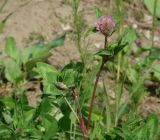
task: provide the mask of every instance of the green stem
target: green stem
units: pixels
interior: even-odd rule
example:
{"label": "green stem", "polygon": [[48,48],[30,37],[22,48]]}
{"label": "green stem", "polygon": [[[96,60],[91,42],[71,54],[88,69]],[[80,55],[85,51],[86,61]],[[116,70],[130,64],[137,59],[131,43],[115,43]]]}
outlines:
{"label": "green stem", "polygon": [[[120,35],[122,31],[122,26],[123,22],[122,24],[123,18],[122,20],[123,16],[122,13],[123,15],[122,10],[122,0],[118,0],[117,2],[118,14],[119,18],[120,16],[120,22],[118,32],[119,36]],[[123,54],[119,53],[118,58],[118,62],[117,75],[117,81],[118,83],[120,77],[121,65],[122,55]]]}
{"label": "green stem", "polygon": [[76,113],[69,102],[65,96],[64,98],[65,100],[68,105],[75,116],[79,123],[79,119]]}
{"label": "green stem", "polygon": [[[115,118],[115,126],[117,126],[118,118],[117,113],[118,115],[119,104],[121,96],[120,83],[119,84],[120,80],[120,72],[122,71],[122,67],[121,65],[123,62],[123,57],[121,51],[118,55],[118,61],[117,72],[117,76],[116,81],[117,79],[116,90],[116,96],[115,94],[116,98],[116,100],[115,107],[116,111],[115,115],[116,113]],[[122,31],[123,19],[123,0],[118,0],[117,2],[118,16],[120,17],[120,21],[118,33],[120,35]]]}
{"label": "green stem", "polygon": [[79,4],[79,0],[72,0],[72,8],[73,12],[74,24],[75,28],[76,36],[75,42],[78,50],[80,54],[80,59],[81,57],[82,62],[84,62],[84,54],[81,44],[82,35],[81,37],[82,32],[82,28],[83,24],[82,26],[83,23],[82,18],[78,11]]}
{"label": "green stem", "polygon": [[154,10],[152,22],[152,39],[151,37],[152,43],[152,49],[154,46],[154,40],[155,32],[156,24],[155,26],[156,17],[155,19],[156,15],[157,4],[157,0],[155,0],[154,3]]}
{"label": "green stem", "polygon": [[0,6],[0,14],[7,3],[8,1],[9,0],[4,0],[3,4]]}

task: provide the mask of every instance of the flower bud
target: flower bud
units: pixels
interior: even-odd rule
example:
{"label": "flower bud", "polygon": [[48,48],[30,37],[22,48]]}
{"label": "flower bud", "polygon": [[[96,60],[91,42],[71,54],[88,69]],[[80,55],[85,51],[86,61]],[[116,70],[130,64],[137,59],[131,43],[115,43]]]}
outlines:
{"label": "flower bud", "polygon": [[60,82],[55,82],[55,85],[58,89],[63,90],[67,90],[68,88],[64,83]]}
{"label": "flower bud", "polygon": [[106,16],[101,16],[98,20],[96,24],[96,29],[106,36],[110,36],[114,30],[115,26],[115,22],[113,21],[112,17]]}

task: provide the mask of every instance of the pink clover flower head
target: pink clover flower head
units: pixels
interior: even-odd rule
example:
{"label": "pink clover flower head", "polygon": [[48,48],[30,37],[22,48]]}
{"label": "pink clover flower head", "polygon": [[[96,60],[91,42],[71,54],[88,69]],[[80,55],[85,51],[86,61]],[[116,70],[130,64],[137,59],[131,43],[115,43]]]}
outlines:
{"label": "pink clover flower head", "polygon": [[115,27],[115,23],[112,18],[113,17],[107,16],[101,16],[96,23],[96,29],[106,36],[110,36],[112,32],[113,32]]}

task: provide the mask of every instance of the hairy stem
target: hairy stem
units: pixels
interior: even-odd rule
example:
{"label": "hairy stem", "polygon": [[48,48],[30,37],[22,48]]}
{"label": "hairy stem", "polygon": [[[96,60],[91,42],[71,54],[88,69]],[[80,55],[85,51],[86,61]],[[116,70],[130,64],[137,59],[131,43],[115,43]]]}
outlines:
{"label": "hairy stem", "polygon": [[[95,98],[96,92],[97,87],[101,72],[103,69],[105,62],[106,62],[104,57],[103,56],[102,63],[98,72],[96,78],[93,90],[91,102],[89,110],[88,120],[87,125],[87,129],[89,129],[90,125],[90,123],[92,112],[94,102]],[[105,35],[105,40],[104,49],[107,45],[107,38]]]}
{"label": "hairy stem", "polygon": [[87,135],[87,131],[85,123],[82,115],[80,102],[79,101],[79,96],[78,92],[74,89],[72,91],[73,98],[76,102],[77,104],[77,108],[79,119],[79,125],[81,130],[83,134],[84,140],[89,140],[88,136]]}

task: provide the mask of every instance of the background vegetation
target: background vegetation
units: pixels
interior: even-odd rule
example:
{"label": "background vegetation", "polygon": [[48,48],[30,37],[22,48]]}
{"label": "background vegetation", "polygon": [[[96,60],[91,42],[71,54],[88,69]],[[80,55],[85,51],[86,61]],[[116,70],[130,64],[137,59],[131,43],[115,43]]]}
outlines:
{"label": "background vegetation", "polygon": [[[75,140],[79,140],[83,139],[88,140],[160,140],[160,113],[154,108],[160,108],[159,100],[160,94],[160,53],[159,40],[155,40],[159,34],[160,0],[155,0],[133,1],[127,0],[107,1],[108,7],[113,10],[107,12],[104,0],[100,0],[92,6],[94,13],[94,23],[88,24],[86,20],[85,13],[81,7],[83,3],[87,4],[87,2],[82,0],[63,0],[62,5],[68,4],[70,8],[71,20],[72,28],[68,27],[63,30],[60,34],[48,40],[40,34],[32,32],[28,38],[29,43],[22,49],[16,46],[16,40],[9,34],[5,39],[5,45],[1,47],[0,70],[0,140],[67,140],[71,139]],[[63,54],[63,46],[68,38],[74,42],[74,46],[78,51],[78,58],[60,66],[54,65],[49,61],[52,52],[56,51],[58,46]],[[95,23],[102,15],[112,16],[116,23],[116,27],[113,35],[107,38],[96,30]],[[6,25],[15,12],[11,11],[4,16],[5,9],[9,3],[13,3],[13,1],[7,0],[2,0],[0,8],[0,13],[4,19],[0,19],[0,35],[5,34]],[[151,18],[151,23],[141,22],[145,15],[144,10]],[[92,39],[95,35],[95,39],[100,37],[101,44],[97,48]],[[144,28],[151,32],[148,40],[143,40],[143,36],[148,33],[141,30]],[[57,15],[60,23],[66,24],[64,18]],[[128,13],[127,8],[132,8],[133,13]],[[136,10],[138,4],[144,8]],[[132,19],[132,15],[136,20],[132,21],[126,19]],[[31,1],[24,1],[26,5]],[[57,59],[63,59],[61,56]]]}

